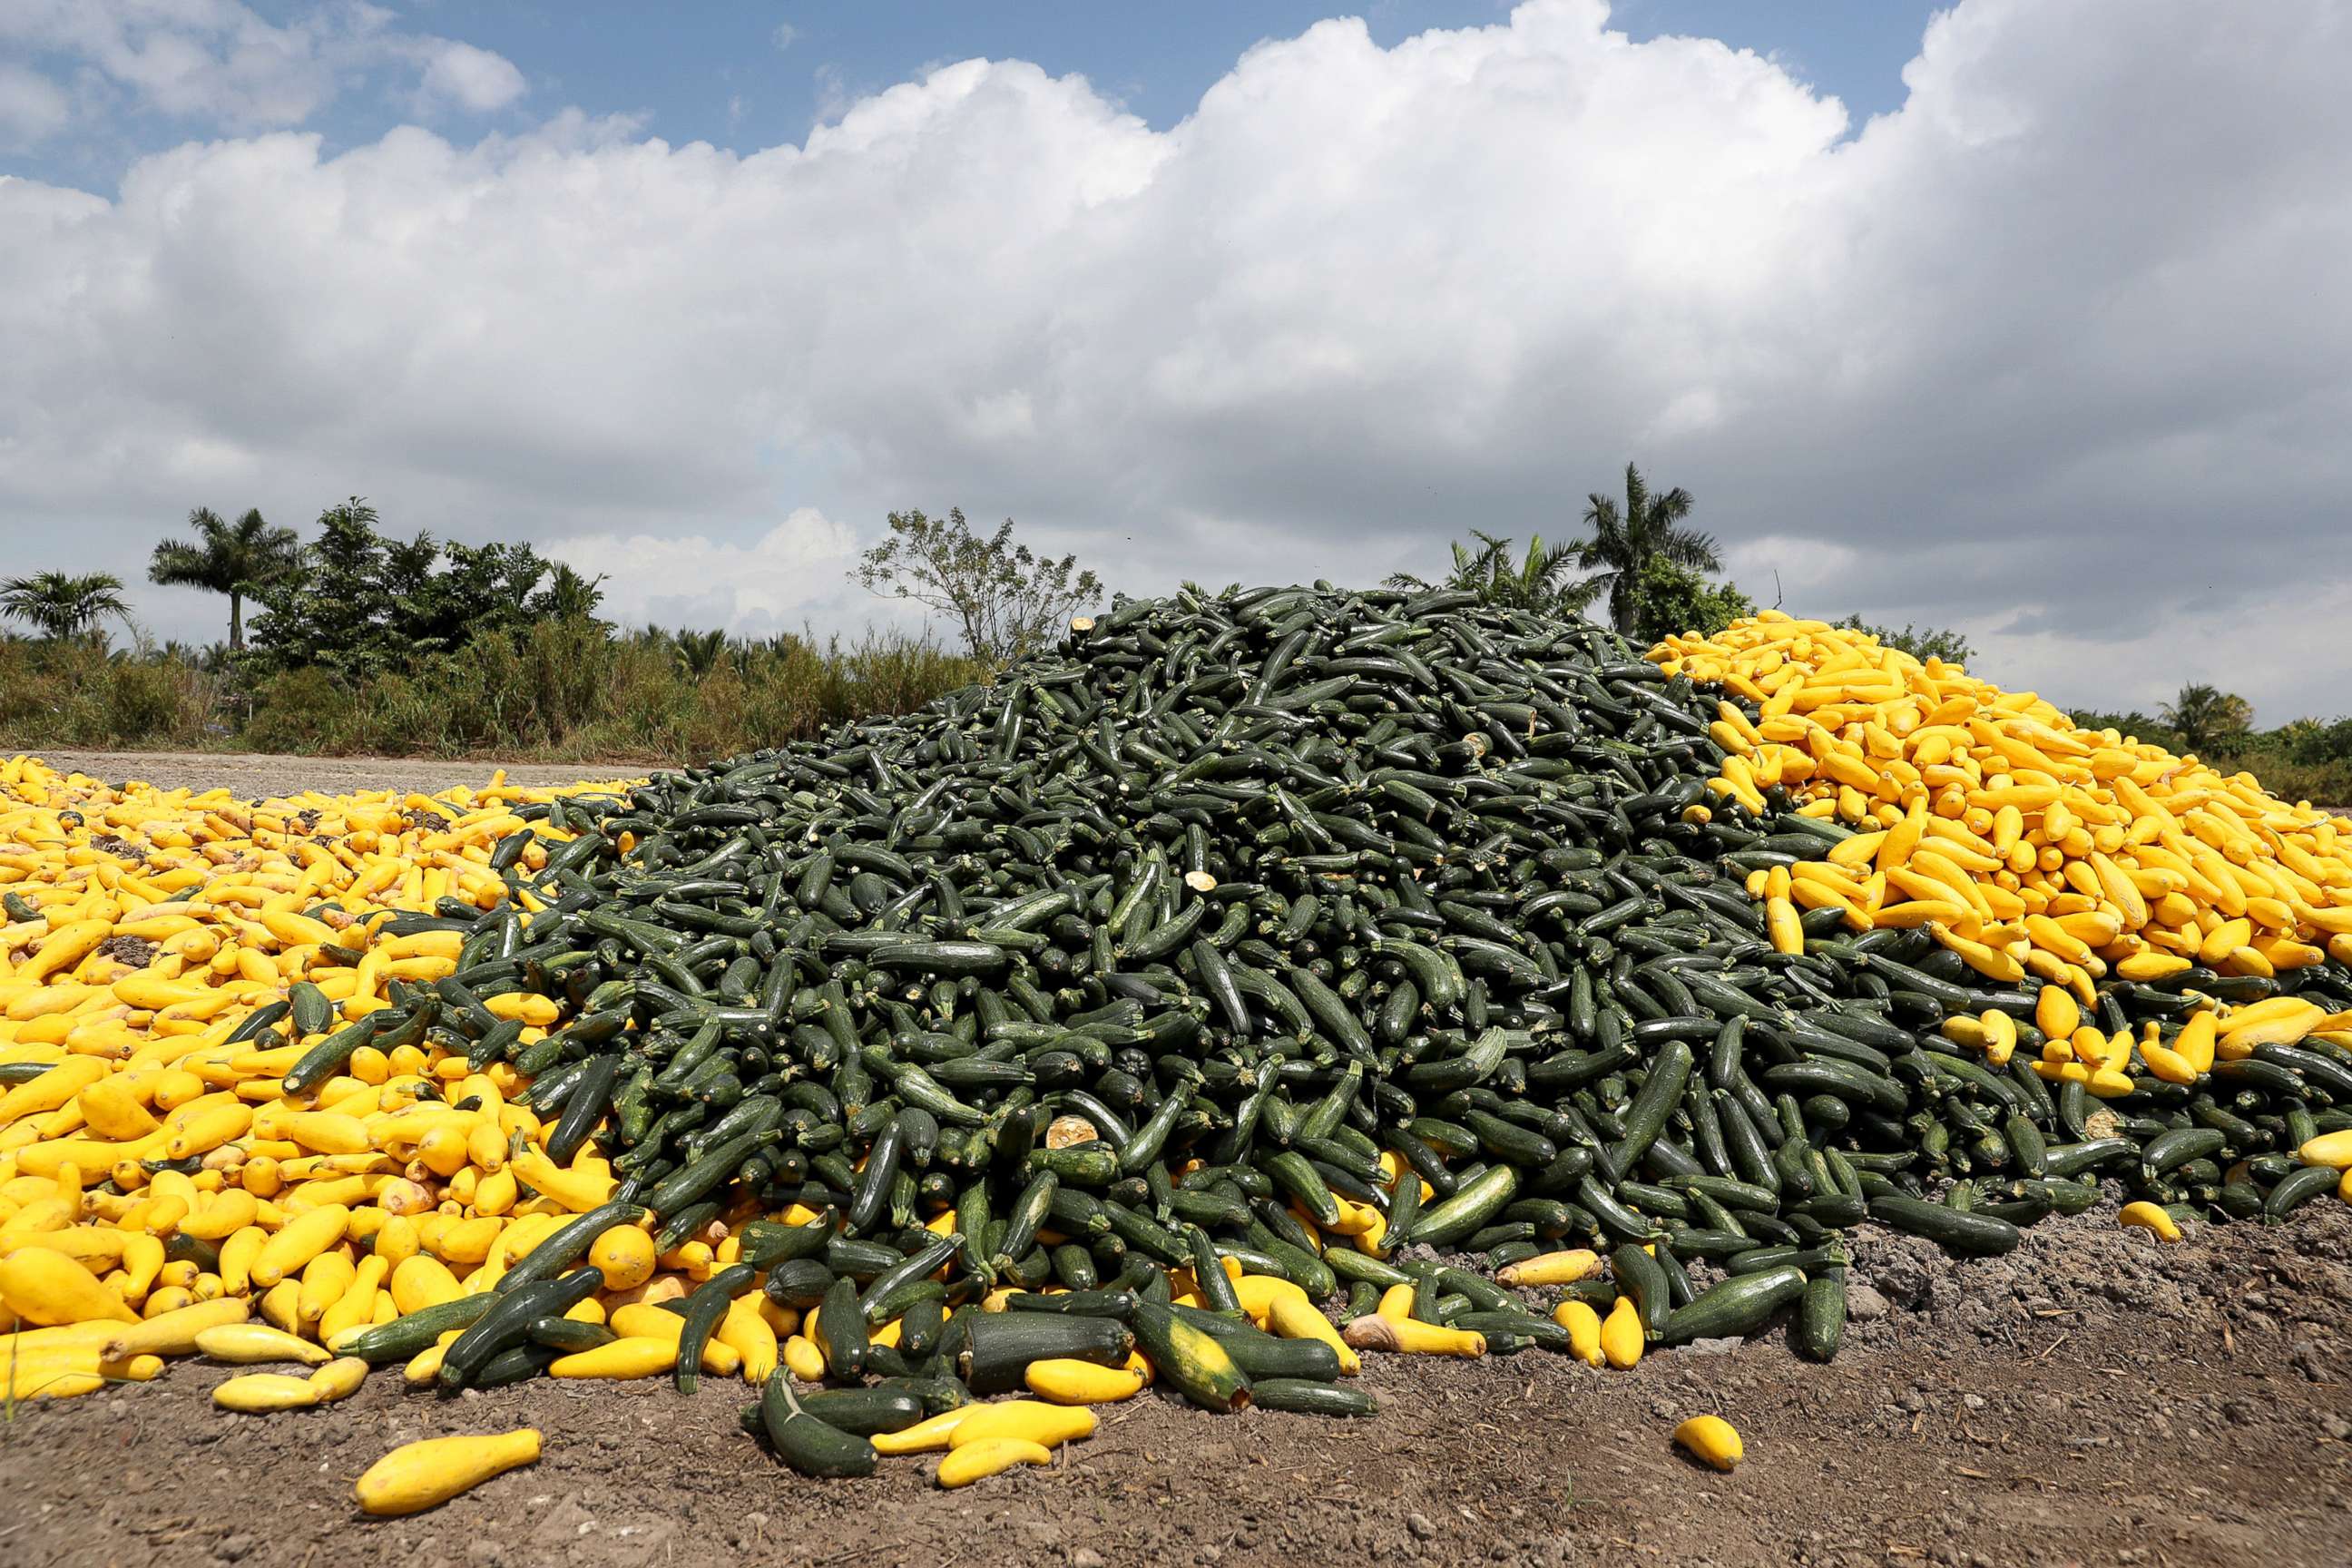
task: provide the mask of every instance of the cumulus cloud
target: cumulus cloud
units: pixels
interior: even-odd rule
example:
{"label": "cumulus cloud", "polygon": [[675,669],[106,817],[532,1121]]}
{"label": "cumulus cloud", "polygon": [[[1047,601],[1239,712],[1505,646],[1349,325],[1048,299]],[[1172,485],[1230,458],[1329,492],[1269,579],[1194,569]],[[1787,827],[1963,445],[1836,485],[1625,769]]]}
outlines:
{"label": "cumulus cloud", "polygon": [[474,113],[487,113],[508,106],[522,97],[527,89],[523,75],[511,62],[497,53],[459,42],[433,40],[424,46],[425,56],[418,90],[426,100],[446,103]]}
{"label": "cumulus cloud", "polygon": [[559,535],[542,544],[544,552],[590,575],[604,575],[603,615],[626,623],[705,627],[718,626],[758,637],[797,628],[814,611],[845,607],[844,586],[857,549],[854,531],[813,508],[800,508],[756,539],[742,544],[696,533],[603,531]]}
{"label": "cumulus cloud", "polygon": [[16,181],[0,192],[0,503],[11,557],[53,523],[59,564],[121,564],[190,504],[263,505],[289,521],[354,489],[408,527],[593,542],[587,562],[646,560],[647,604],[763,584],[735,616],[865,614],[842,597],[840,538],[781,516],[870,535],[894,505],[1007,516],[1127,589],[1432,568],[1463,528],[1559,536],[1628,458],[1692,491],[1750,590],[1799,610],[1962,625],[1995,657],[1989,672],[2069,701],[2147,704],[2189,678],[2243,689],[2268,718],[2347,708],[2343,607],[2324,589],[2352,521],[2352,272],[2351,126],[2339,109],[2352,18],[2321,0],[2219,11],[2192,0],[1964,0],[1927,29],[1902,110],[1862,124],[1769,60],[1700,38],[1630,42],[1597,0],[1530,0],[1496,26],[1426,33],[1384,49],[1349,20],[1253,47],[1178,126],[1156,132],[1087,83],[1016,61],[965,60],[850,103],[802,143],[740,155],[573,114],[466,146],[410,128],[332,157],[295,133],[185,147],[139,162],[111,200]]}
{"label": "cumulus cloud", "polygon": [[[450,105],[478,113],[503,107],[522,94],[524,84],[516,67],[490,51],[404,29],[393,12],[360,0],[334,0],[295,9],[279,24],[236,0],[0,0],[0,46],[44,58],[68,77],[89,117],[130,108],[234,132],[300,125],[352,82],[382,69],[416,74],[419,105]],[[0,71],[0,124],[20,95],[62,103],[66,91],[55,80],[20,66]],[[61,110],[46,114],[40,134],[55,132],[68,119]]]}

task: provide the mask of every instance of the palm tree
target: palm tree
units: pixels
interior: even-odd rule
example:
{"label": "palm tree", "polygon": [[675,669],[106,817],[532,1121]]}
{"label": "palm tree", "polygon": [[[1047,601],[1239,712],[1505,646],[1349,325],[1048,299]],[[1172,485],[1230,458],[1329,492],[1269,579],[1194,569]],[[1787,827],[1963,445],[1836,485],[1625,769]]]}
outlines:
{"label": "palm tree", "polygon": [[2159,711],[2165,722],[2179,738],[2184,751],[2202,756],[2231,739],[2242,734],[2252,726],[2252,708],[2242,696],[2223,692],[2207,683],[2192,683],[2183,687],[2173,703],[2163,705]]}
{"label": "palm tree", "polygon": [[672,637],[673,665],[680,675],[698,681],[710,675],[725,658],[729,650],[727,635],[722,628],[698,633],[682,629]]}
{"label": "palm tree", "polygon": [[554,563],[551,575],[541,595],[547,616],[557,619],[593,619],[604,597],[602,585],[607,581],[606,574],[600,574],[592,578],[584,575],[569,564],[561,562]]}
{"label": "palm tree", "polygon": [[108,573],[76,575],[53,571],[0,581],[0,615],[11,616],[29,623],[46,639],[53,641],[72,637],[95,626],[101,616],[111,614],[131,625],[129,605],[121,597],[121,581]]}
{"label": "palm tree", "polygon": [[[1591,580],[1564,581],[1576,563],[1577,549],[1572,545],[1547,545],[1538,534],[1532,537],[1524,556],[1514,564],[1511,541],[1473,529],[1476,548],[1456,541],[1451,547],[1454,564],[1442,586],[1477,593],[1483,603],[1565,616],[1581,614],[1600,590],[1598,582]],[[1422,591],[1439,586],[1412,574],[1400,573],[1386,580],[1389,587]]]}
{"label": "palm tree", "polygon": [[1643,567],[1655,557],[1695,571],[1712,573],[1721,571],[1716,541],[1707,533],[1678,526],[1692,510],[1693,498],[1681,487],[1653,496],[1634,464],[1628,462],[1625,476],[1625,497],[1622,511],[1615,498],[1591,492],[1583,520],[1593,534],[1576,548],[1574,565],[1585,571],[1599,569],[1586,583],[1593,594],[1607,593],[1611,622],[1621,634],[1632,634],[1638,616],[1636,592]]}
{"label": "palm tree", "polygon": [[232,651],[242,650],[242,597],[249,589],[268,584],[295,568],[300,559],[300,546],[294,530],[267,524],[258,509],[249,509],[233,525],[206,507],[192,510],[187,521],[196,534],[196,541],[166,540],[156,544],[148,575],[158,585],[186,585],[228,595],[230,605],[229,639]]}

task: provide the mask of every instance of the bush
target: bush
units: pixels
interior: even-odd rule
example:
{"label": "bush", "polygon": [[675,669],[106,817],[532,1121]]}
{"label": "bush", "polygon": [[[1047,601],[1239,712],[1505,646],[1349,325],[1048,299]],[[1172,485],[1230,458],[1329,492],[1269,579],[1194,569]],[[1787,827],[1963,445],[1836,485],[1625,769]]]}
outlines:
{"label": "bush", "polygon": [[244,739],[253,749],[268,752],[306,752],[316,748],[331,731],[336,711],[346,700],[331,677],[322,668],[311,667],[292,670],[268,679],[260,688],[253,710],[245,728]]}
{"label": "bush", "polygon": [[[541,621],[510,635],[480,636],[457,652],[418,657],[404,669],[347,679],[313,665],[252,679],[250,713],[237,740],[254,750],[329,754],[377,754],[682,763],[811,737],[853,717],[905,711],[989,675],[989,666],[951,653],[929,638],[872,629],[852,640],[784,637],[756,644],[727,643],[698,677],[676,654],[675,639],[651,632],[615,637],[596,622],[578,616]],[[232,732],[224,721],[212,733],[179,708],[220,683],[184,660],[167,660],[122,677],[96,710],[81,712],[74,681],[9,679],[10,664],[0,660],[0,744],[144,745],[218,743]],[[216,695],[205,710],[225,721]]]}
{"label": "bush", "polygon": [[0,637],[0,752],[26,747],[194,746],[216,743],[227,731],[226,689],[222,679],[184,657],[137,651],[110,652],[87,638],[37,642]]}
{"label": "bush", "polygon": [[109,744],[121,744],[152,735],[182,733],[184,715],[188,711],[187,694],[173,668],[161,663],[126,661],[110,667],[102,701],[103,719]]}

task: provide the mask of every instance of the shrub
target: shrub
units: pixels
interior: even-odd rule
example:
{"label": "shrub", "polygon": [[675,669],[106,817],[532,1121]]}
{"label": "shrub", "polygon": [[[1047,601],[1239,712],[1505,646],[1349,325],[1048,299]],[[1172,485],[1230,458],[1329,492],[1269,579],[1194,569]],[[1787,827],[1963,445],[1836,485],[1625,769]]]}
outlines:
{"label": "shrub", "polygon": [[260,688],[253,711],[245,728],[244,740],[257,751],[303,752],[314,750],[331,731],[338,713],[347,700],[331,677],[320,668],[308,667],[273,677]]}
{"label": "shrub", "polygon": [[173,668],[159,662],[125,661],[110,666],[103,688],[103,721],[109,744],[122,744],[158,735],[183,738],[190,714],[189,693]]}

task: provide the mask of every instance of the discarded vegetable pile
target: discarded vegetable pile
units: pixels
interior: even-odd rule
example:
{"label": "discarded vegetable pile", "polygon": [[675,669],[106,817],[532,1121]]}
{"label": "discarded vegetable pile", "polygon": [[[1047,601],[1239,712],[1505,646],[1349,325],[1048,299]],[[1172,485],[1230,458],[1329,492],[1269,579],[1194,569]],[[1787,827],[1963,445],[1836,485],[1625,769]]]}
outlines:
{"label": "discarded vegetable pile", "polygon": [[[1843,1229],[1874,1219],[1971,1254],[2006,1251],[2032,1220],[2119,1195],[2162,1234],[2189,1209],[2278,1216],[2335,1184],[2352,1153],[2352,973],[2301,936],[2352,913],[2326,825],[2227,809],[2301,879],[2219,967],[2137,963],[2206,928],[2160,876],[2166,829],[2139,806],[2167,799],[2194,837],[2205,806],[2118,741],[2031,742],[2065,789],[1890,737],[1961,722],[1935,670],[1916,724],[1823,710],[1912,695],[1784,644],[1776,671],[1689,653],[1675,675],[1591,626],[1479,606],[1466,594],[1345,593],[1318,586],[1124,603],[994,683],[809,744],[510,808],[519,829],[483,861],[499,883],[364,924],[374,984],[342,999],[309,985],[157,1063],[208,1091],[181,1102],[133,1074],[47,1063],[0,1102],[0,1300],[29,1323],[114,1322],[16,1336],[18,1353],[122,1376],[141,1352],[340,1359],[249,1392],[258,1408],[389,1362],[445,1392],[530,1378],[743,1373],[763,1388],[744,1423],[809,1474],[866,1474],[881,1455],[941,1449],[947,1486],[1029,1461],[1094,1427],[1083,1406],[1161,1382],[1199,1405],[1362,1414],[1358,1352],[1507,1353],[1542,1346],[1622,1368],[1654,1345],[1754,1331],[1785,1310],[1805,1354],[1834,1355],[1843,1323]],[[1894,816],[1856,835],[1795,756]],[[26,933],[8,1010],[50,988],[42,932]],[[1709,1463],[1737,1462],[1737,1434],[1685,1436]],[[291,919],[348,916],[322,885]],[[247,1297],[292,1342],[243,1321]],[[2230,867],[2269,862],[2234,837]]]}
{"label": "discarded vegetable pile", "polygon": [[2223,974],[2265,977],[2352,956],[2352,844],[2330,814],[2269,797],[2249,774],[2231,776],[2114,731],[2086,731],[2032,694],[2009,694],[1933,659],[1926,664],[1866,635],[1769,612],[1710,638],[1672,637],[1656,652],[1667,670],[1727,687],[1759,705],[1756,716],[1727,702],[1712,732],[1728,752],[1716,789],[1760,813],[1764,788],[1781,787],[1803,813],[1865,827],[1825,859],[1793,868],[1792,895],[1811,908],[1842,908],[1855,926],[1925,926],[1982,973],[2007,984],[2032,974],[2079,992],[2109,969],[2128,982],[2172,978],[2201,963]]}

